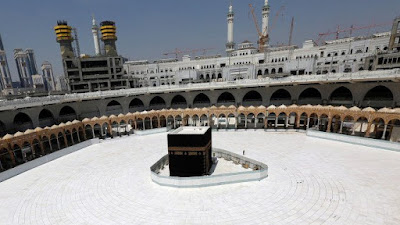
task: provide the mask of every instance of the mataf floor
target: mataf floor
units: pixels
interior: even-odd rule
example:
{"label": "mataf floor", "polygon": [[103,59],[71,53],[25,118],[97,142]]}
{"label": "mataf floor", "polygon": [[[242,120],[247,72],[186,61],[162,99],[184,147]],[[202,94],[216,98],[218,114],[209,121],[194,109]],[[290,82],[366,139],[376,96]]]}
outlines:
{"label": "mataf floor", "polygon": [[308,137],[304,134],[294,133],[268,133],[261,131],[213,132],[213,146],[240,154],[246,149],[246,156],[267,164],[269,168],[269,177],[259,182],[244,183],[193,189],[179,189],[159,186],[151,181],[149,167],[167,153],[167,133],[144,136],[131,136],[106,141],[66,156],[0,183],[0,224],[179,224],[394,224],[400,224],[400,153]]}

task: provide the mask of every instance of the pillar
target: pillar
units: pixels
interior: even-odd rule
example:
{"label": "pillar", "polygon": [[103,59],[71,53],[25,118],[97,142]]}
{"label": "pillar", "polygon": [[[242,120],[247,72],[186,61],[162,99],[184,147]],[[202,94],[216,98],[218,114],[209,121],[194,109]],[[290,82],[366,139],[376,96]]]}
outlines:
{"label": "pillar", "polygon": [[73,137],[73,133],[72,132],[70,133],[72,144],[73,146],[75,143]]}
{"label": "pillar", "polygon": [[95,138],[95,136],[94,127],[91,127],[93,138]]}
{"label": "pillar", "polygon": [[81,142],[79,128],[77,132],[78,142]]}
{"label": "pillar", "polygon": [[309,129],[310,125],[310,117],[307,117],[307,123],[306,128]]}
{"label": "pillar", "polygon": [[370,137],[370,132],[372,124],[371,122],[368,122],[368,124],[366,132],[365,137],[368,137],[366,138]]}
{"label": "pillar", "polygon": [[342,134],[343,132],[343,121],[339,121],[342,122],[340,124],[340,128],[339,133]]}
{"label": "pillar", "polygon": [[64,131],[63,136],[66,147],[69,147],[66,135],[65,136],[65,132]]}
{"label": "pillar", "polygon": [[245,129],[247,129],[247,115],[245,115]]}
{"label": "pillar", "polygon": [[62,149],[61,148],[59,140],[59,139],[58,135],[56,138],[57,140],[58,150]]}
{"label": "pillar", "polygon": [[280,116],[276,115],[275,122],[275,130],[277,128],[278,124],[278,117]]}
{"label": "pillar", "polygon": [[258,118],[256,116],[255,119],[255,123],[254,127],[256,130],[257,126]]}
{"label": "pillar", "polygon": [[239,128],[238,127],[238,117],[235,117],[235,129]]}
{"label": "pillar", "polygon": [[332,122],[332,118],[329,117],[328,120],[327,131],[325,132],[330,133],[331,132]]}
{"label": "pillar", "polygon": [[289,116],[286,116],[286,118],[285,127],[288,128],[289,126]]}
{"label": "pillar", "polygon": [[[39,142],[41,150],[41,154],[44,155],[45,155],[45,152],[43,142],[41,140],[41,136],[39,139],[40,141]],[[50,145],[51,147],[51,144]]]}
{"label": "pillar", "polygon": [[160,121],[160,117],[157,118],[158,122],[158,128],[162,127],[161,126]]}
{"label": "pillar", "polygon": [[319,132],[320,128],[320,117],[318,117],[317,124],[317,129]]}
{"label": "pillar", "polygon": [[384,140],[386,139],[386,136],[388,124],[385,124],[384,129],[384,131],[381,139]]}
{"label": "pillar", "polygon": [[352,133],[352,134],[350,135],[355,136],[355,123],[353,120]]}

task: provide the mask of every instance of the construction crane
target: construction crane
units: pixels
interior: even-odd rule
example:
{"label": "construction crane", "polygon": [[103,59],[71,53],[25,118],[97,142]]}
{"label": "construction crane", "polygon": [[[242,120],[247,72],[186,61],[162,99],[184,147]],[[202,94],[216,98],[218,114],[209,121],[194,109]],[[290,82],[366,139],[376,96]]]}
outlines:
{"label": "construction crane", "polygon": [[269,42],[269,32],[273,30],[275,26],[277,19],[283,10],[285,10],[285,6],[281,6],[280,8],[275,15],[274,19],[269,27],[269,28],[268,32],[264,33],[261,31],[257,18],[255,14],[255,10],[252,4],[249,4],[250,12],[252,14],[252,18],[254,22],[258,35],[259,38],[258,43],[258,48],[259,52],[263,52],[265,51],[264,46],[265,48],[265,44]]}
{"label": "construction crane", "polygon": [[319,37],[316,42],[317,44],[321,44],[321,42],[326,36],[335,35],[337,41],[337,39],[339,39],[341,33],[349,33],[350,38],[351,37],[354,31],[362,30],[367,29],[375,28],[380,27],[391,26],[393,22],[386,22],[388,23],[376,24],[371,24],[366,26],[356,27],[353,24],[350,28],[342,29],[341,29],[339,25],[336,30],[331,32],[332,31],[330,31],[323,33],[318,34]]}
{"label": "construction crane", "polygon": [[181,50],[177,48],[172,52],[163,53],[164,56],[173,55],[175,55],[176,59],[178,59],[180,55],[191,53],[193,55],[194,55],[198,52],[203,52],[203,55],[206,55],[207,51],[213,50],[216,48],[209,48],[197,49],[193,49]]}
{"label": "construction crane", "polygon": [[75,53],[78,58],[80,57],[80,48],[78,36],[77,30],[76,28],[72,28],[73,36],[74,34],[74,39],[76,47],[75,49],[76,53]]}
{"label": "construction crane", "polygon": [[258,48],[259,52],[264,52],[264,47],[268,40],[269,39],[268,34],[263,34],[261,30],[260,29],[257,18],[256,17],[254,7],[253,8],[252,4],[249,4],[250,11],[252,15],[253,20],[258,34],[259,39],[258,42]]}

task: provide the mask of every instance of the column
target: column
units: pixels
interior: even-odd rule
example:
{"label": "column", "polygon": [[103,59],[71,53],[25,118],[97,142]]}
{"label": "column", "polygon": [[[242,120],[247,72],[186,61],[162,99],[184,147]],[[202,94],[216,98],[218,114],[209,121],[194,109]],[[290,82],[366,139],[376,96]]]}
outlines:
{"label": "column", "polygon": [[331,125],[332,121],[332,118],[329,117],[328,120],[327,131],[325,132],[330,133],[331,131],[332,123]]}
{"label": "column", "polygon": [[288,128],[289,126],[289,116],[286,116],[286,118],[285,127]]}
{"label": "column", "polygon": [[61,148],[59,140],[59,137],[56,137],[57,140],[58,150],[62,149]]}
{"label": "column", "polygon": [[255,123],[254,127],[256,130],[257,126],[258,118],[256,116],[255,119]]}
{"label": "column", "polygon": [[91,127],[92,131],[93,138],[95,138],[95,135],[94,128]]}
{"label": "column", "polygon": [[339,133],[342,134],[343,132],[343,121],[340,121],[340,128]]}
{"label": "column", "polygon": [[307,123],[306,128],[309,129],[310,125],[310,117],[307,117]]}
{"label": "column", "polygon": [[385,124],[384,129],[384,131],[381,139],[384,140],[386,139],[386,136],[388,124]]}
{"label": "column", "polygon": [[239,128],[238,127],[238,117],[235,117],[235,129]]}
{"label": "column", "polygon": [[78,141],[81,142],[79,131],[79,128],[77,132]]}
{"label": "column", "polygon": [[174,121],[173,122],[173,126],[175,130],[176,127],[176,119],[177,118],[173,117]]}
{"label": "column", "polygon": [[70,146],[68,144],[67,138],[65,134],[65,132],[63,134],[64,140],[66,147]]}
{"label": "column", "polygon": [[247,115],[245,115],[245,129],[247,129]]}
{"label": "column", "polygon": [[370,136],[370,132],[372,124],[373,123],[368,122],[368,124],[366,132],[365,137],[369,138]]}
{"label": "column", "polygon": [[76,144],[74,142],[72,130],[70,134],[71,137],[72,145]]}
{"label": "column", "polygon": [[352,133],[351,135],[354,136],[355,134],[355,123],[353,120]]}
{"label": "column", "polygon": [[41,150],[41,154],[44,155],[45,155],[45,152],[43,142],[42,143],[41,138],[39,139],[40,141],[39,142]]}
{"label": "column", "polygon": [[275,129],[277,129],[278,123],[278,115],[276,115],[275,122]]}
{"label": "column", "polygon": [[158,122],[158,128],[162,127],[161,126],[160,121],[160,117],[157,118]]}
{"label": "column", "polygon": [[320,117],[318,117],[317,125],[317,129],[319,132],[320,128]]}

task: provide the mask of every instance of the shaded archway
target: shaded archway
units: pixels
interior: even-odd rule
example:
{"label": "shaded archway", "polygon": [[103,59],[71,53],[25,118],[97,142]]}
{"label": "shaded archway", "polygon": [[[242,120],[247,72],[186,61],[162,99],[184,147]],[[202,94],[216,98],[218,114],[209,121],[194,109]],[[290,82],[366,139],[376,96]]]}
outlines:
{"label": "shaded archway", "polygon": [[118,115],[122,113],[123,111],[122,106],[118,101],[114,100],[113,100],[107,104],[106,109],[106,114],[107,116],[114,115]]}
{"label": "shaded archway", "polygon": [[164,99],[159,96],[155,96],[150,102],[150,108],[156,110],[166,108],[166,104]]}
{"label": "shaded archway", "polygon": [[300,105],[312,104],[313,105],[321,104],[322,103],[322,99],[321,94],[317,89],[313,88],[306,88],[300,95],[298,101]]}
{"label": "shaded archway", "polygon": [[144,104],[140,99],[136,98],[132,100],[129,105],[129,111],[131,112],[144,111],[145,107],[144,108]]}
{"label": "shaded archway", "polygon": [[331,132],[336,133],[340,133],[340,131],[342,124],[341,117],[339,115],[335,115],[332,117],[331,128]]}
{"label": "shaded archway", "polygon": [[51,134],[50,139],[50,143],[52,151],[53,152],[59,150],[60,150],[60,148],[57,136],[55,134]]}
{"label": "shaded archway", "polygon": [[363,100],[362,106],[365,107],[381,108],[386,107],[392,107],[393,105],[393,93],[387,87],[383,86],[377,86],[368,91]]}
{"label": "shaded archway", "polygon": [[77,119],[77,115],[75,110],[71,107],[69,106],[65,106],[60,110],[59,117],[59,122],[64,122],[64,123],[69,121],[73,121],[73,120]]}
{"label": "shaded archway", "polygon": [[222,93],[218,98],[217,103],[219,105],[224,105],[228,106],[231,105],[235,105],[235,98],[232,94],[228,92],[226,92]]}
{"label": "shaded archway", "polygon": [[329,104],[338,106],[342,105],[347,106],[349,107],[353,105],[353,96],[351,92],[348,88],[344,87],[339,87],[332,92],[329,99]]}
{"label": "shaded archway", "polygon": [[187,102],[185,98],[181,95],[176,95],[171,101],[171,107],[176,109],[179,108],[187,108]]}
{"label": "shaded archway", "polygon": [[385,138],[387,140],[389,140],[393,142],[400,142],[400,119],[394,119],[389,122],[387,128],[387,134]]}
{"label": "shaded archway", "polygon": [[6,148],[2,148],[1,150],[0,148],[0,172],[10,169],[13,167],[13,162],[10,153]]}
{"label": "shaded archway", "polygon": [[199,108],[203,107],[207,107],[210,106],[210,100],[208,96],[202,93],[198,94],[194,99],[193,103],[193,107],[197,107]]}
{"label": "shaded archway", "polygon": [[269,113],[267,117],[267,128],[272,129],[276,128],[277,122],[277,117],[275,113]]}
{"label": "shaded archway", "polygon": [[94,137],[94,131],[93,131],[91,126],[89,124],[85,126],[85,130],[86,138],[87,140],[95,138]]}
{"label": "shaded archway", "polygon": [[42,138],[42,142],[44,153],[46,154],[50,154],[52,151],[52,149],[50,141],[47,136],[45,136]]}
{"label": "shaded archway", "polygon": [[2,137],[7,134],[6,128],[5,124],[1,121],[0,122],[0,137]]}
{"label": "shaded archway", "polygon": [[359,117],[361,118],[358,118],[354,125],[353,131],[354,135],[362,137],[364,137],[366,134],[368,126],[368,119],[364,117]]}
{"label": "shaded archway", "polygon": [[292,99],[291,95],[287,90],[283,89],[278,89],[280,90],[275,91],[272,95],[270,99],[270,105],[289,105],[292,103]]}
{"label": "shaded archway", "polygon": [[39,126],[42,127],[46,127],[46,126],[50,127],[55,124],[55,120],[53,115],[49,110],[45,109],[43,109],[40,113],[38,118],[39,120]]}
{"label": "shaded archway", "polygon": [[16,144],[13,147],[13,152],[16,165],[18,165],[24,163],[24,160],[22,150],[20,146]]}
{"label": "shaded archway", "polygon": [[38,158],[42,156],[42,151],[41,146],[39,140],[35,139],[34,139],[32,143],[32,147],[34,155],[33,156],[34,158]]}
{"label": "shaded archway", "polygon": [[27,114],[20,112],[14,118],[14,126],[16,130],[16,131],[20,131],[23,132],[28,129],[33,129],[33,124],[31,119]]}
{"label": "shaded archway", "polygon": [[250,91],[243,97],[242,104],[244,106],[258,106],[262,105],[262,101],[263,101],[262,97],[260,93],[256,91]]}
{"label": "shaded archway", "polygon": [[370,132],[369,137],[376,139],[382,139],[384,131],[385,123],[383,119],[381,118],[375,118],[371,125],[369,132]]}

